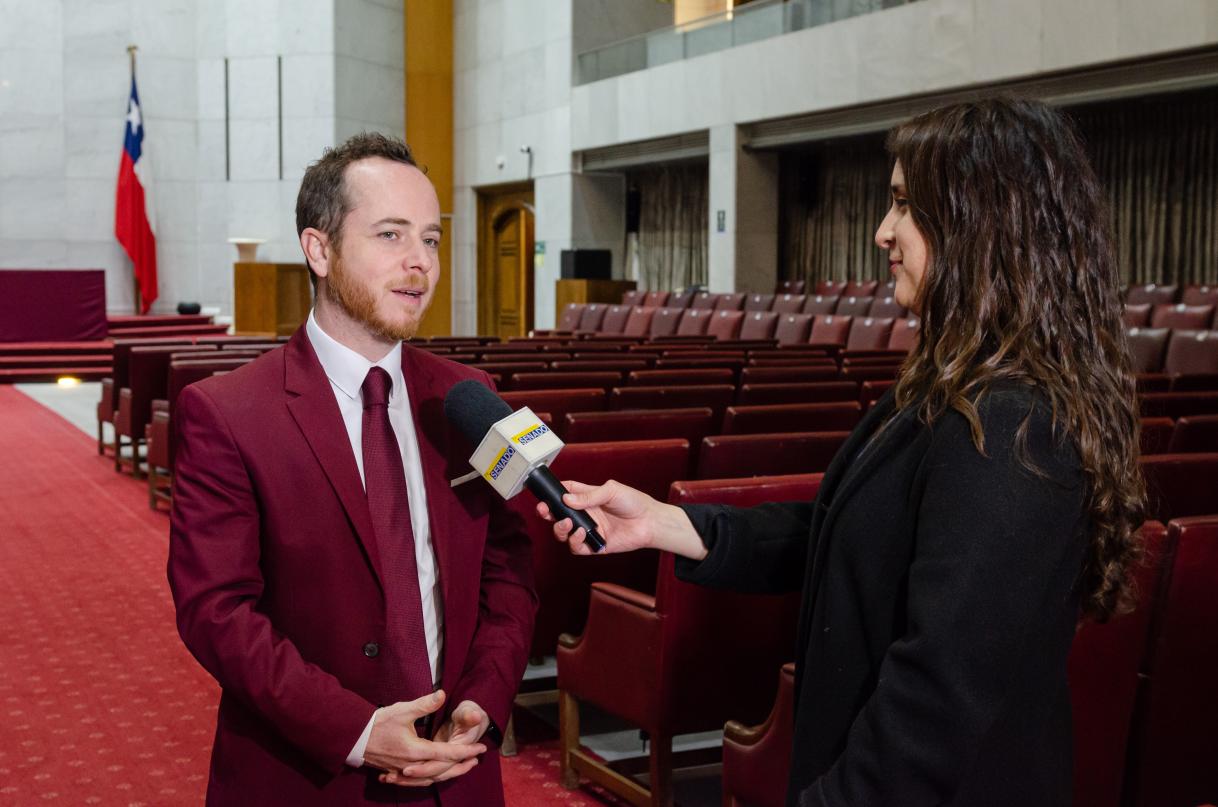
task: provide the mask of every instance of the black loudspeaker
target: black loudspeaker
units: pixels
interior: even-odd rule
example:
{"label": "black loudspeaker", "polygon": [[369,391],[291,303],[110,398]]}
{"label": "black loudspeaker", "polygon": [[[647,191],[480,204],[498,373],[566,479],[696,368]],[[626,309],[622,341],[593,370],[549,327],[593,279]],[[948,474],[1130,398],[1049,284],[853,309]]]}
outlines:
{"label": "black loudspeaker", "polygon": [[561,250],[561,279],[582,279],[605,280],[611,279],[612,254],[610,250],[589,249]]}
{"label": "black loudspeaker", "polygon": [[180,315],[198,315],[201,310],[201,305],[196,302],[180,302],[177,307],[177,310]]}

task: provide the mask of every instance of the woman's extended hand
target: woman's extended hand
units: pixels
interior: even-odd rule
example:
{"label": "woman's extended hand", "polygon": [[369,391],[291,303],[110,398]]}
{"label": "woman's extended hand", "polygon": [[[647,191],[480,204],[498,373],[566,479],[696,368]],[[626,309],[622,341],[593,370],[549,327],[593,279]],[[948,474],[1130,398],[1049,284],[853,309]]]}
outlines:
{"label": "woman's extended hand", "polygon": [[[596,524],[606,545],[600,554],[626,552],[649,547],[679,554],[699,560],[706,555],[706,550],[685,513],[679,508],[658,501],[646,494],[623,484],[611,480],[602,485],[594,486],[574,481],[562,482],[569,492],[563,500],[569,507],[586,511]],[[554,523],[554,536],[569,546],[572,553],[583,555],[595,554],[584,544],[585,530],[580,528],[573,532],[571,519],[563,519]],[[544,520],[553,522],[554,518],[546,503],[538,502],[537,511]]]}

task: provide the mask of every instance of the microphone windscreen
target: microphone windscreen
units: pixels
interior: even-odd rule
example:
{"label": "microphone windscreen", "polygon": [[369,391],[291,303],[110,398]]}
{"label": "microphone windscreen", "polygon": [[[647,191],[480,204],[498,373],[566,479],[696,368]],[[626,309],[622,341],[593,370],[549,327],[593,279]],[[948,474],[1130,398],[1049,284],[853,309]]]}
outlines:
{"label": "microphone windscreen", "polygon": [[512,408],[484,384],[474,380],[463,380],[454,385],[447,393],[444,403],[445,416],[465,435],[471,446],[478,446],[487,433],[495,423],[512,414]]}

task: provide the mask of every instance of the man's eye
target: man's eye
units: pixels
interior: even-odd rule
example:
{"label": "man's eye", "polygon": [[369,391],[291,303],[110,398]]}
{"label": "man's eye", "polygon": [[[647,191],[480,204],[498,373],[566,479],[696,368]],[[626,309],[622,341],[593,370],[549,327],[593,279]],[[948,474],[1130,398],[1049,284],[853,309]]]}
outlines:
{"label": "man's eye", "polygon": [[397,233],[392,231],[388,231],[379,233],[379,237],[385,240],[393,240],[397,238]]}
{"label": "man's eye", "polygon": [[424,243],[429,247],[434,248],[438,248],[439,244],[439,239],[435,238],[425,238]]}

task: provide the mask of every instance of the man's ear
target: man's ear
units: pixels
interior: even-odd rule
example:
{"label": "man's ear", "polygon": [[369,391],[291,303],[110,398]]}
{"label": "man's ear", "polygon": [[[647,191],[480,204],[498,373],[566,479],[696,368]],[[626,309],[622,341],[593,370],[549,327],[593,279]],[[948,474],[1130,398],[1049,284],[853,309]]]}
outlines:
{"label": "man's ear", "polygon": [[310,227],[304,229],[300,235],[300,242],[302,249],[311,268],[318,278],[324,278],[328,276],[329,268],[329,258],[330,248],[328,236],[323,232],[315,228]]}

